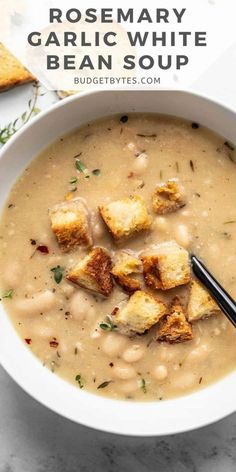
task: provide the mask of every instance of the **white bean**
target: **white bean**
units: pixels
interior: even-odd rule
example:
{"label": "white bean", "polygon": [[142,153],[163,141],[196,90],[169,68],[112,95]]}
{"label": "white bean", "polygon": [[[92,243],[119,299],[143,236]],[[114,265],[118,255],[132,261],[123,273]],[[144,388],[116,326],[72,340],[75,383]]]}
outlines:
{"label": "white bean", "polygon": [[66,297],[70,297],[75,291],[76,290],[74,286],[73,285],[68,283],[65,281],[63,281],[60,285],[60,287],[63,293]]}
{"label": "white bean", "polygon": [[125,394],[130,394],[134,392],[140,388],[138,380],[137,379],[135,380],[125,381],[120,384],[119,387],[120,391],[124,393]]}
{"label": "white bean", "polygon": [[39,336],[40,338],[47,339],[51,338],[55,336],[55,329],[51,326],[47,326],[44,324],[43,326],[41,318],[37,319],[35,319],[33,323],[31,325],[31,329],[32,335]]}
{"label": "white bean", "polygon": [[104,235],[104,227],[102,223],[102,221],[101,223],[100,221],[95,224],[94,224],[92,232],[93,232],[94,239],[95,238],[99,239],[102,238]]}
{"label": "white bean", "polygon": [[172,385],[177,388],[182,389],[190,388],[195,383],[196,379],[195,375],[191,372],[179,372],[176,375],[175,379],[172,379]]}
{"label": "white bean", "polygon": [[189,231],[186,225],[182,224],[178,224],[175,228],[175,238],[178,243],[179,244],[184,247],[186,248],[189,247],[191,241],[191,237],[189,233]]}
{"label": "white bean", "polygon": [[165,365],[158,365],[153,369],[152,374],[155,379],[161,381],[166,379],[168,375],[168,371]]}
{"label": "white bean", "polygon": [[137,374],[136,373],[135,369],[131,366],[120,362],[115,365],[112,371],[115,376],[120,379],[124,380],[128,380],[136,377]]}
{"label": "white bean", "polygon": [[5,269],[4,274],[4,279],[6,286],[8,286],[12,288],[16,288],[20,283],[21,281],[22,269],[20,263],[17,261],[11,261],[13,262],[9,262]]}
{"label": "white bean", "polygon": [[125,347],[127,343],[127,339],[123,336],[117,333],[110,333],[108,334],[107,334],[103,342],[102,347],[103,352],[107,355],[112,357],[113,356],[121,355],[123,350]]}
{"label": "white bean", "polygon": [[136,174],[140,175],[144,173],[148,166],[148,158],[146,154],[145,153],[141,153],[138,157],[135,158],[133,165],[133,170]]}
{"label": "white bean", "polygon": [[123,353],[122,357],[126,362],[131,363],[139,361],[144,355],[145,351],[145,345],[135,344],[126,349]]}
{"label": "white bean", "polygon": [[77,291],[77,292],[73,294],[70,300],[69,309],[70,312],[73,318],[77,321],[82,321],[87,318],[88,319],[89,319],[93,318],[95,314],[94,306],[94,300],[92,296],[82,291]]}
{"label": "white bean", "polygon": [[15,304],[16,309],[19,314],[24,315],[33,315],[43,313],[50,311],[54,306],[55,308],[56,301],[56,297],[54,293],[49,290],[39,293],[35,294],[32,298],[28,298],[17,300]]}
{"label": "white bean", "polygon": [[192,350],[189,354],[186,359],[186,362],[192,363],[193,362],[199,362],[204,360],[209,356],[210,350],[209,346],[208,346],[205,344],[203,344]]}
{"label": "white bean", "polygon": [[159,230],[157,231],[167,232],[169,229],[169,224],[166,218],[161,216],[157,216],[159,217],[156,217],[154,223],[153,222],[154,229]]}

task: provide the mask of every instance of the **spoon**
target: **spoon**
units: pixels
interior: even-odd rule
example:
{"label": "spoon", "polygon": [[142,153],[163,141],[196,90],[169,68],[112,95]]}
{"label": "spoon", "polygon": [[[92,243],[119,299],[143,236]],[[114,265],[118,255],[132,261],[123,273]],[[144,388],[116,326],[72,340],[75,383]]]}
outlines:
{"label": "spoon", "polygon": [[192,268],[195,275],[207,289],[220,308],[228,318],[236,328],[236,302],[232,298],[226,291],[216,280],[199,259],[193,254],[191,257]]}

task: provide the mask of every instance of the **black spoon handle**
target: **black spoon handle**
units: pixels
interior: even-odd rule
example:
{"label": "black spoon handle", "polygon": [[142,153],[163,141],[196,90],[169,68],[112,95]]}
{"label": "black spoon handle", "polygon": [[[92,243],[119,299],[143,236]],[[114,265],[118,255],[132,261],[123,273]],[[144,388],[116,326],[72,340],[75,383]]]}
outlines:
{"label": "black spoon handle", "polygon": [[196,256],[192,255],[191,259],[193,272],[196,276],[202,283],[207,289],[214,299],[220,308],[229,319],[236,328],[236,302],[232,298],[210,273],[204,265]]}

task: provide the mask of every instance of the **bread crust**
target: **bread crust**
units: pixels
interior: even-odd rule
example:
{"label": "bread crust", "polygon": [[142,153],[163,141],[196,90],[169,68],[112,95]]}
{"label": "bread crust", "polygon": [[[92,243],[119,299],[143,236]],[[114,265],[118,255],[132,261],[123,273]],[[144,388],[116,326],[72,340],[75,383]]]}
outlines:
{"label": "bread crust", "polygon": [[152,199],[152,206],[155,213],[162,215],[174,212],[181,208],[185,206],[186,202],[185,201],[184,195],[177,180],[171,179],[165,183],[157,185],[154,193]]}
{"label": "bread crust", "polygon": [[124,307],[116,307],[112,313],[114,321],[114,323],[119,331],[123,334],[130,336],[137,334],[142,334],[149,329],[159,321],[161,317],[165,315],[166,311],[166,305],[160,300],[149,293],[141,290],[134,293]]}
{"label": "bread crust", "polygon": [[31,82],[36,81],[36,78],[17,60],[1,42],[0,44],[0,92],[2,92],[12,88],[16,86]]}
{"label": "bread crust", "polygon": [[142,197],[136,195],[119,200],[99,207],[99,211],[101,216],[113,238],[117,241],[123,240],[141,231],[149,229],[151,225],[151,218],[148,212],[144,201]]}
{"label": "bread crust", "polygon": [[106,297],[110,295],[113,289],[113,285],[112,278],[110,272],[112,267],[112,263],[111,258],[108,252],[103,248],[99,247],[95,247],[92,251],[75,266],[68,274],[66,278],[75,284],[92,291],[100,294]]}
{"label": "bread crust", "polygon": [[221,310],[208,292],[202,285],[195,280],[194,279],[191,283],[189,299],[188,304],[187,311],[188,321],[193,322],[213,315],[220,314]]}
{"label": "bread crust", "polygon": [[180,343],[192,340],[193,336],[191,324],[187,321],[184,309],[183,308],[178,297],[175,297],[172,302],[169,314],[162,318],[159,323],[156,336],[156,340],[171,343]]}
{"label": "bread crust", "polygon": [[49,210],[49,214],[51,221],[51,227],[56,237],[60,247],[63,252],[67,252],[81,245],[88,247],[92,245],[92,239],[88,212],[85,206],[79,198],[64,202],[55,206]]}

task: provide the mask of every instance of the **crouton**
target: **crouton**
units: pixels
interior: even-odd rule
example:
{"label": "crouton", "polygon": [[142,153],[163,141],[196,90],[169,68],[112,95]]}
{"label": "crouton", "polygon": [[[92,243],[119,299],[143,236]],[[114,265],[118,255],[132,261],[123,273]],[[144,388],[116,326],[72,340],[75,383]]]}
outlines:
{"label": "crouton", "polygon": [[92,241],[91,232],[89,223],[88,212],[80,198],[65,202],[64,202],[55,206],[49,210],[49,215],[51,219],[51,225],[52,229],[55,234],[60,247],[65,253],[80,245],[87,246],[92,246]]}
{"label": "crouton", "polygon": [[137,274],[141,273],[142,269],[140,260],[134,256],[124,251],[117,254],[111,273],[116,281],[123,289],[129,293],[136,291],[141,289],[141,281],[131,276],[133,274]]}
{"label": "crouton", "polygon": [[117,328],[121,333],[126,335],[141,334],[150,329],[153,325],[157,323],[160,319],[166,312],[166,305],[161,301],[150,294],[146,292],[142,291],[136,291],[130,298],[127,304],[122,308],[116,307],[112,313],[113,317],[114,323]]}
{"label": "crouton", "polygon": [[8,49],[1,43],[0,44],[0,92],[10,89],[16,86],[24,84],[30,82],[36,81],[36,79],[20,62],[16,57],[12,55]]}
{"label": "crouton", "polygon": [[196,281],[194,279],[191,284],[190,293],[187,310],[187,314],[188,320],[192,322],[220,313],[220,309],[216,303],[205,288]]}
{"label": "crouton", "polygon": [[66,278],[70,281],[82,287],[107,297],[111,294],[113,287],[112,278],[110,273],[112,265],[111,258],[108,252],[104,249],[100,247],[96,247],[73,268],[68,274]]}
{"label": "crouton", "polygon": [[154,289],[158,289],[167,290],[190,282],[190,268],[188,252],[174,241],[168,241],[170,242],[165,242],[158,245],[150,252],[142,255],[141,259],[143,263],[143,272],[146,285],[147,285]]}
{"label": "crouton", "polygon": [[112,202],[107,205],[99,207],[99,210],[102,217],[110,232],[115,240],[119,240],[127,238],[143,230],[149,229],[151,225],[151,218],[148,213],[146,207],[144,200],[139,196],[132,196],[118,201]]}
{"label": "crouton", "polygon": [[174,212],[186,205],[185,204],[185,200],[183,192],[180,187],[177,180],[169,180],[165,183],[159,184],[156,188],[152,198],[152,204],[154,212],[160,215]]}
{"label": "crouton", "polygon": [[179,343],[187,341],[192,340],[193,336],[192,332],[192,328],[190,324],[187,320],[182,306],[178,297],[175,297],[172,302],[170,309],[170,313],[161,319],[159,323],[156,336],[156,340],[161,341],[172,343]]}

